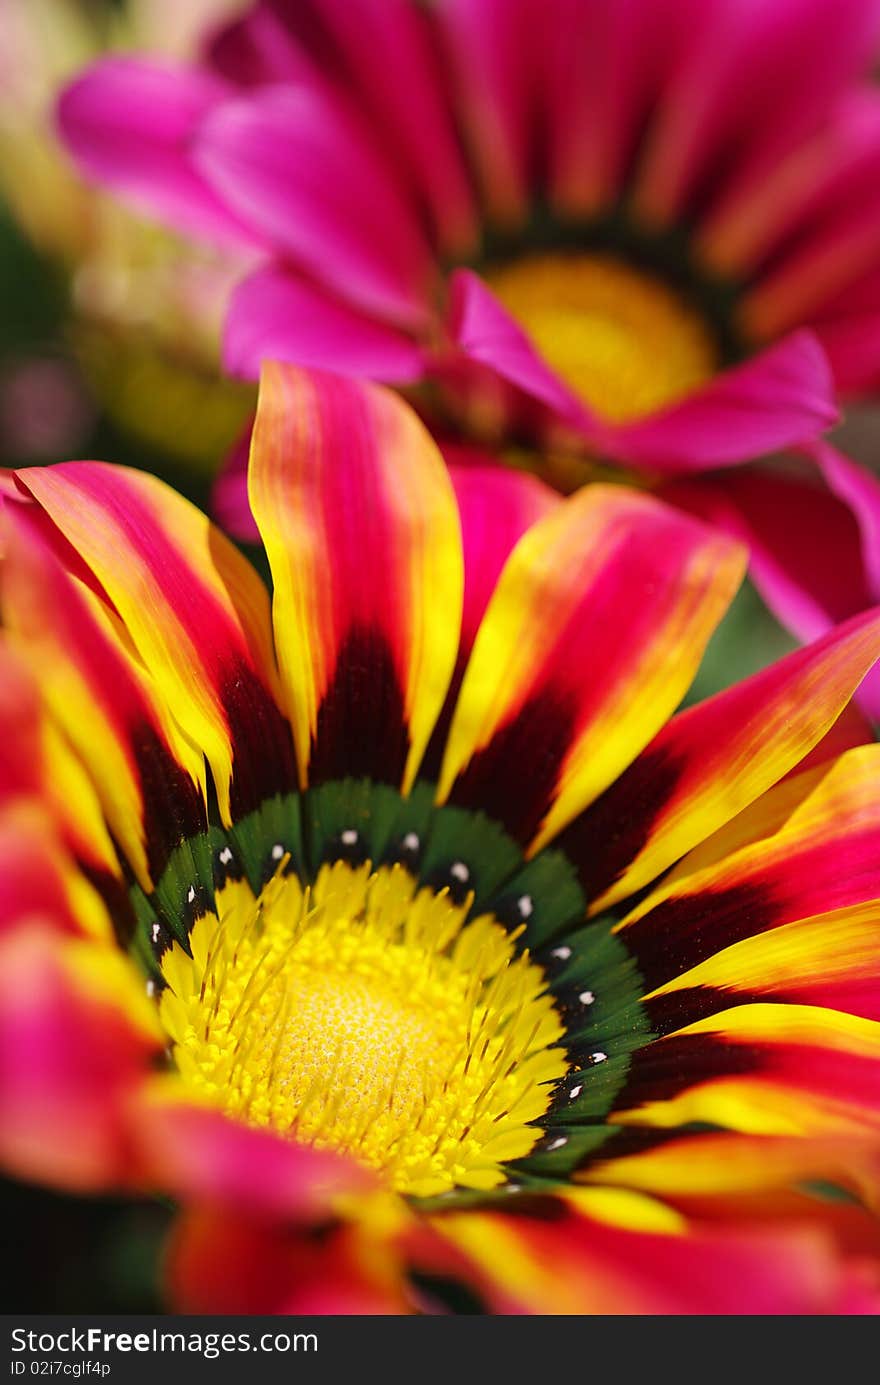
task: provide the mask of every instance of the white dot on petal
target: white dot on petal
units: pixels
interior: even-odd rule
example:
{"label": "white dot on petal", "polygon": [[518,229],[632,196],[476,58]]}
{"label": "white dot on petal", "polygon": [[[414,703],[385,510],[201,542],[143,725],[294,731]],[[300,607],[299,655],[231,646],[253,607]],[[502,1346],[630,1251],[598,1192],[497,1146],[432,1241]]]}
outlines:
{"label": "white dot on petal", "polygon": [[358,842],[358,833],[356,829],[344,829],[340,835],[340,839],[343,845],[348,846],[355,846]]}
{"label": "white dot on petal", "polygon": [[564,1136],[559,1136],[550,1142],[547,1146],[548,1152],[557,1150],[565,1146],[568,1142],[568,1137]]}
{"label": "white dot on petal", "polygon": [[271,850],[271,856],[273,860],[277,861],[281,860],[284,855],[284,846],[280,843],[276,843]]}
{"label": "white dot on petal", "polygon": [[581,1004],[588,1006],[594,1003],[595,997],[594,993],[588,989],[579,994],[579,1000]]}
{"label": "white dot on petal", "polygon": [[574,1101],[579,1096],[583,1089],[583,1084],[578,1084],[569,1091],[569,1098]]}
{"label": "white dot on petal", "polygon": [[462,883],[466,883],[470,878],[470,870],[464,862],[456,861],[450,867],[450,874],[457,880]]}
{"label": "white dot on petal", "polygon": [[572,954],[572,949],[568,946],[560,946],[553,949],[550,955],[559,960],[568,960]]}
{"label": "white dot on petal", "polygon": [[608,1055],[600,1051],[590,1054],[591,1061],[595,1064],[601,1063],[607,1060]]}

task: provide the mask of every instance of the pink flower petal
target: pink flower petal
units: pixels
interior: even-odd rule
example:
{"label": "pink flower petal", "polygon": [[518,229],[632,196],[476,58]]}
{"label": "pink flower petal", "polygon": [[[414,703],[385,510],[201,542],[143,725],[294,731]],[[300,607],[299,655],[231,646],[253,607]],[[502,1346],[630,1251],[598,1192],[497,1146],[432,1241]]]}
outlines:
{"label": "pink flower petal", "polygon": [[229,1204],[247,1213],[316,1221],[327,1216],[341,1195],[368,1192],[374,1187],[374,1177],[365,1167],[334,1153],[299,1144],[274,1133],[240,1124],[217,1110],[187,1102],[180,1086],[160,1082],[146,1097],[136,1112],[138,1150],[145,1181],[157,1188],[163,1188],[184,1199]]}
{"label": "pink flower petal", "polygon": [[412,337],[390,324],[365,315],[291,268],[278,264],[260,268],[235,288],[227,315],[224,332],[224,364],[231,373],[257,380],[263,360],[272,358],[400,384],[418,379],[424,370],[423,353]]}
{"label": "pink flower petal", "polygon": [[349,119],[328,92],[309,84],[270,87],[215,108],[194,136],[193,155],[197,167],[220,198],[284,252],[331,286],[345,286],[345,295],[371,311],[415,327],[426,322],[425,296],[430,282],[431,257],[414,213],[379,154],[371,146],[363,131]]}
{"label": "pink flower petal", "polygon": [[[410,0],[359,0],[355,23],[350,0],[313,0],[312,8],[338,51],[338,80],[354,98],[364,116],[369,118],[384,152],[405,171],[419,197],[424,200],[442,241],[451,246],[472,246],[476,235],[475,206],[448,100],[431,26],[432,16]],[[288,11],[287,21],[295,33],[306,16],[295,6]]]}
{"label": "pink flower petal", "polygon": [[183,231],[203,235],[219,243],[245,246],[259,243],[260,238],[208,184],[191,162],[188,145],[200,120],[230,93],[225,82],[204,72],[129,58],[113,58],[102,60],[66,89],[59,102],[58,119],[61,135],[85,174],[130,199],[135,206],[164,218]]}
{"label": "pink flower petal", "polygon": [[546,6],[539,0],[447,0],[437,13],[445,49],[451,62],[456,100],[484,195],[494,216],[503,222],[516,221],[526,214],[529,199],[528,164],[534,128],[534,104],[536,93],[536,49],[540,49],[543,26],[547,23]]}
{"label": "pink flower petal", "polygon": [[260,544],[260,535],[251,511],[248,495],[247,471],[253,422],[252,420],[227,455],[212,490],[211,511],[217,523],[236,538],[246,543]]}
{"label": "pink flower petal", "polygon": [[547,125],[547,159],[553,202],[567,214],[589,214],[616,198],[639,132],[654,101],[664,67],[680,38],[679,31],[691,22],[691,7],[702,0],[679,1],[671,10],[639,0],[555,0],[556,22],[547,25],[548,56],[543,80],[542,109]]}
{"label": "pink flower petal", "polygon": [[868,604],[880,600],[880,480],[828,444],[820,441],[812,445],[808,450],[832,492],[849,507],[858,525],[861,538],[861,550],[868,586]]}
{"label": "pink flower petal", "polygon": [[0,948],[0,1157],[19,1176],[79,1190],[94,1190],[131,1184],[133,1164],[128,1124],[128,1107],[162,1045],[158,1026],[148,1024],[148,1001],[132,964],[112,948],[76,940],[61,942],[55,930],[34,922],[6,935]]}
{"label": "pink flower petal", "polygon": [[468,358],[490,368],[505,379],[549,407],[558,415],[573,425],[589,431],[591,419],[584,406],[542,359],[525,332],[500,303],[483,281],[471,270],[459,269],[451,277],[447,325],[453,341]]}
{"label": "pink flower petal", "polygon": [[741,365],[725,371],[681,403],[637,423],[604,429],[603,450],[616,458],[670,475],[733,465],[756,456],[807,441],[837,422],[832,378],[827,360],[813,333],[802,331],[788,336]]}
{"label": "pink flower petal", "polygon": [[[847,505],[817,482],[802,474],[786,475],[750,467],[725,472],[722,476],[695,477],[665,486],[661,492],[668,501],[682,505],[748,544],[750,552],[750,576],[774,614],[801,641],[815,640],[841,621],[872,604],[862,557],[857,524]],[[817,563],[816,554],[823,553],[823,561]]]}
{"label": "pink flower petal", "polygon": [[870,0],[776,0],[771,4],[714,4],[698,7],[681,50],[680,62],[670,65],[666,90],[658,104],[658,114],[644,144],[641,176],[635,192],[635,209],[650,219],[669,220],[682,213],[719,166],[734,167],[758,161],[766,173],[777,158],[816,127],[848,82],[870,65],[880,24],[880,8]]}

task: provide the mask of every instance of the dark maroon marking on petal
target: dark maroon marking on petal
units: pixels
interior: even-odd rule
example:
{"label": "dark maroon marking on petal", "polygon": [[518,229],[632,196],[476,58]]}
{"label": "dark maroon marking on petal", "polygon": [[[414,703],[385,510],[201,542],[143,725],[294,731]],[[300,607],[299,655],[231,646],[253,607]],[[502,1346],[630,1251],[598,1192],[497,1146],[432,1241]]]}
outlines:
{"label": "dark maroon marking on petal", "polygon": [[436,723],[420,768],[420,777],[433,781],[438,781],[453,715],[463,680],[468,658],[457,662],[444,703]]}
{"label": "dark maroon marking on petal", "polygon": [[742,939],[763,933],[781,921],[772,893],[768,887],[744,884],[723,890],[707,891],[664,900],[621,932],[620,937],[635,958],[648,992],[689,971],[696,965]]}
{"label": "dark maroon marking on petal", "polygon": [[675,792],[687,762],[648,747],[623,774],[562,832],[556,843],[568,856],[577,871],[588,900],[596,899],[616,882],[649,841],[654,824]]}
{"label": "dark maroon marking on petal", "polygon": [[109,914],[115,939],[122,950],[127,951],[133,939],[137,926],[137,921],[125,883],[104,869],[92,867],[81,863],[80,868],[83,874],[102,898]]}
{"label": "dark maroon marking on petal", "polygon": [[171,851],[184,839],[205,831],[207,824],[205,807],[198,788],[175,759],[153,726],[145,720],[130,728],[130,744],[141,788],[148,867],[154,881],[160,877]]}
{"label": "dark maroon marking on petal", "polygon": [[612,1111],[630,1110],[646,1103],[672,1099],[688,1088],[719,1077],[734,1076],[759,1071],[767,1061],[766,1045],[731,1042],[712,1034],[672,1035],[659,1039],[634,1052],[625,1085],[614,1100]]}
{"label": "dark maroon marking on petal", "polygon": [[266,687],[247,664],[238,661],[228,672],[221,688],[221,700],[226,714],[233,753],[233,766],[230,800],[233,819],[238,820],[275,795],[289,793],[298,786],[291,728]]}
{"label": "dark maroon marking on petal", "polygon": [[356,626],[348,634],[339,651],[333,678],[319,707],[316,732],[312,744],[308,772],[310,785],[341,778],[368,778],[382,783],[399,784],[402,778],[410,745],[403,696],[387,641],[379,630]]}
{"label": "dark maroon marking on petal", "polygon": [[574,738],[576,710],[573,700],[563,697],[558,690],[548,689],[528,699],[510,722],[498,728],[487,746],[475,753],[454,784],[449,801],[460,806],[481,811],[501,824],[520,845],[526,846],[538,830],[553,800],[560,770]]}
{"label": "dark maroon marking on petal", "polygon": [[666,1035],[718,1012],[744,1004],[763,1003],[770,999],[778,1003],[783,997],[775,991],[772,995],[713,986],[694,986],[666,993],[643,1001],[653,1029],[658,1036]]}
{"label": "dark maroon marking on petal", "polygon": [[520,1217],[535,1221],[561,1223],[575,1220],[576,1214],[572,1208],[552,1193],[523,1192],[512,1198],[501,1194],[492,1199],[486,1210],[512,1217]]}
{"label": "dark maroon marking on petal", "polygon": [[617,1127],[605,1126],[608,1130],[608,1138],[586,1154],[576,1167],[579,1171],[607,1161],[643,1153],[673,1141],[683,1139],[696,1140],[716,1132],[690,1129],[686,1126],[682,1126],[665,1129],[647,1126],[626,1125]]}

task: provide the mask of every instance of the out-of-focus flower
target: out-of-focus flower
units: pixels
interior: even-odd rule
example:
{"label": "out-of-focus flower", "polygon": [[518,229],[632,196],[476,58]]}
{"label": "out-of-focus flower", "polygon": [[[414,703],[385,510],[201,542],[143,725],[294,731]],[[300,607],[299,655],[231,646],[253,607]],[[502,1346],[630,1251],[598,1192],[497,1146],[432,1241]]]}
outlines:
{"label": "out-of-focus flower", "polygon": [[[880,25],[877,0],[687,0],[262,0],[207,45],[196,68],[128,58],[101,63],[68,89],[61,106],[61,129],[85,172],[200,240],[237,244],[260,261],[230,299],[224,357],[232,372],[253,376],[266,355],[392,381],[412,391],[437,431],[489,442],[567,491],[593,478],[596,458],[626,468],[637,485],[688,475],[691,502],[704,509],[722,497],[742,533],[750,529],[751,482],[728,472],[701,494],[697,475],[814,439],[836,420],[835,398],[872,392],[880,380],[880,96],[867,79]],[[827,586],[839,569],[876,564],[848,490],[827,489],[815,470],[784,499],[781,518],[756,538],[756,570],[767,601],[801,635],[806,627],[778,584],[766,580],[765,554],[794,581],[796,605],[815,604],[815,593],[789,562],[790,516],[809,509],[826,526]],[[241,534],[249,528],[242,473],[220,496],[225,521]],[[829,605],[833,618],[863,608],[856,580]]]}
{"label": "out-of-focus flower", "polygon": [[430,380],[452,414],[503,438],[525,422],[505,406],[508,385],[557,423],[557,433],[628,465],[678,472],[735,462],[815,435],[835,419],[832,382],[821,340],[844,392],[877,382],[880,254],[876,232],[880,101],[866,79],[880,29],[880,5],[855,0],[793,0],[771,7],[736,0],[681,5],[680,0],[441,0],[425,6],[412,0],[264,0],[212,40],[198,68],[129,59],[101,63],[66,91],[59,113],[68,144],[87,173],[190,232],[256,248],[263,262],[235,294],[227,326],[226,361],[232,370],[254,375],[267,354],[405,383]]}
{"label": "out-of-focus flower", "polygon": [[450,473],[421,423],[398,397],[375,386],[272,363],[263,375],[250,463],[250,498],[272,569],[274,601],[243,557],[199,512],[154,477],[94,462],[30,469],[4,479],[0,725],[0,1150],[13,1172],[67,1186],[161,1188],[186,1204],[169,1265],[179,1306],[296,1311],[386,1311],[445,1304],[459,1281],[496,1311],[865,1311],[876,1306],[876,1255],[843,1247],[831,1204],[809,1198],[779,1227],[752,1210],[732,1222],[711,1209],[822,1178],[873,1202],[880,1154],[880,949],[877,928],[880,747],[828,735],[880,648],[880,612],[869,612],[717,697],[673,716],[744,569],[742,549],[702,523],[632,489],[592,485],[563,501],[530,475],[469,467]]}
{"label": "out-of-focus flower", "polygon": [[[123,6],[85,6],[72,0],[6,0],[0,11],[0,196],[31,245],[59,267],[69,283],[71,345],[86,377],[110,415],[145,441],[191,461],[215,461],[239,430],[253,400],[250,391],[221,380],[218,373],[219,336],[225,299],[247,263],[244,257],[192,245],[124,210],[110,197],[86,188],[71,168],[55,132],[54,107],[64,82],[98,52],[140,44],[180,57],[192,52],[207,30],[229,16],[236,7],[222,0],[177,7],[131,2]],[[39,374],[44,361],[22,362]],[[161,412],[154,407],[159,393],[165,401]]]}

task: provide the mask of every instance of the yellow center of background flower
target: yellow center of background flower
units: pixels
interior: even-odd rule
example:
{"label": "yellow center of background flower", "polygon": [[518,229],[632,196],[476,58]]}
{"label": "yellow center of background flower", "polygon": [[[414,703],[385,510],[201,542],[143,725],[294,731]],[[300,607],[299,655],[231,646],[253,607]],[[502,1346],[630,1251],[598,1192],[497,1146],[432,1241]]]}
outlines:
{"label": "yellow center of background flower", "polygon": [[554,1083],[568,1071],[560,1019],[547,992],[544,975],[491,915],[465,922],[469,906],[417,885],[402,866],[378,870],[341,864],[323,868],[313,889],[304,891],[296,876],[277,876],[256,900],[246,883],[229,884],[217,897],[217,911],[199,919],[191,932],[192,958],[176,943],[161,961],[167,985],[159,1008],[184,1079],[232,1115],[318,1147],[339,1150],[380,1171],[395,1190],[426,1196],[459,1186],[489,1188],[505,1181],[503,1162],[528,1154],[542,1134],[537,1121],[549,1105]]}
{"label": "yellow center of background flower", "polygon": [[710,379],[719,367],[718,349],[711,329],[701,314],[661,280],[642,273],[611,256],[555,252],[530,255],[483,272],[494,293],[525,330],[548,364],[599,416],[616,423],[632,421],[674,403]]}

